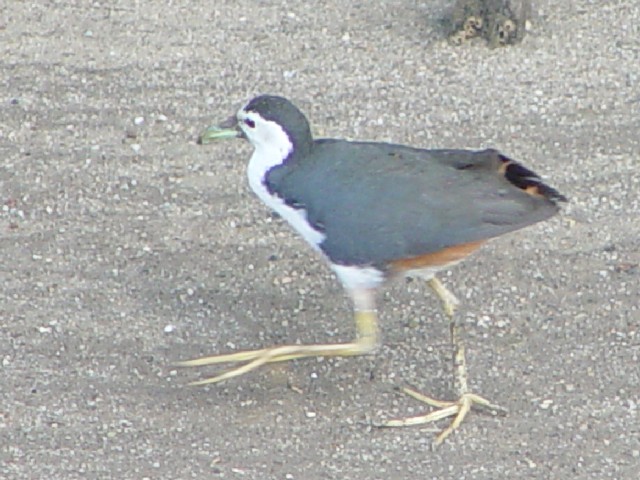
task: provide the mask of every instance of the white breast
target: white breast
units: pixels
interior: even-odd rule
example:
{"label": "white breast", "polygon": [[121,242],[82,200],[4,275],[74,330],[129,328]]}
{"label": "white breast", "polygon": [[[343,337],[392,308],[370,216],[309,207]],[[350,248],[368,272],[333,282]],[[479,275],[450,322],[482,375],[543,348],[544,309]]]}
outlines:
{"label": "white breast", "polygon": [[268,206],[275,211],[291,225],[314,249],[319,250],[319,245],[324,241],[325,237],[323,233],[312,228],[307,221],[306,211],[303,209],[296,209],[289,206],[279,197],[271,194],[266,187],[264,181],[266,173],[273,167],[282,163],[282,158],[283,152],[279,149],[270,149],[264,148],[256,148],[249,162],[247,173],[250,186],[256,195]]}

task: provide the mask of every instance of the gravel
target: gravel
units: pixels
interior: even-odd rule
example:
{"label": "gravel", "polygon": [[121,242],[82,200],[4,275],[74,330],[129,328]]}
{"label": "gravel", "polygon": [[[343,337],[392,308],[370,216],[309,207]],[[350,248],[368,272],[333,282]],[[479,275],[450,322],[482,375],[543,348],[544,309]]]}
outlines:
{"label": "gravel", "polygon": [[[450,2],[381,1],[371,2],[236,0],[158,2],[16,1],[0,10],[0,479],[98,479],[356,479],[637,478],[640,450],[640,300],[640,176],[637,171],[640,148],[640,6],[636,0],[537,1],[530,32],[516,47],[490,49],[479,39],[454,48],[443,37],[439,21]],[[351,308],[328,268],[248,191],[244,170],[251,149],[240,141],[203,147],[195,145],[196,133],[213,121],[225,119],[255,93],[286,94],[308,114],[317,135],[393,141],[427,147],[497,148],[533,168],[571,200],[560,217],[497,240],[442,278],[463,301],[471,384],[476,392],[509,409],[507,418],[471,414],[458,432],[433,452],[434,428],[377,429],[370,426],[381,419],[418,413],[423,408],[394,389],[406,383],[437,397],[451,398],[447,324],[433,295],[419,282],[395,281],[379,299],[385,342],[375,357],[302,361],[276,365],[209,389],[184,386],[206,372],[177,370],[171,362],[206,354],[279,343],[343,341],[352,337]]]}

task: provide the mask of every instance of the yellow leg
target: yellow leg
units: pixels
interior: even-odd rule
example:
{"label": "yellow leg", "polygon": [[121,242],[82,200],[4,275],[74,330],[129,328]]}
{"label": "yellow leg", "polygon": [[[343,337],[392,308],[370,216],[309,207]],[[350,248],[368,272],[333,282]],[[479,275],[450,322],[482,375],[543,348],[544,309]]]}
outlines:
{"label": "yellow leg", "polygon": [[373,351],[378,344],[379,334],[376,312],[374,308],[373,292],[367,291],[351,292],[354,299],[356,309],[355,318],[357,335],[353,342],[336,344],[300,345],[286,345],[241,352],[211,356],[177,363],[176,365],[182,367],[195,367],[225,363],[246,363],[216,376],[193,382],[192,385],[202,385],[216,383],[245,374],[267,363],[287,361],[300,358],[334,356],[352,356],[365,354]]}
{"label": "yellow leg", "polygon": [[427,283],[442,301],[443,308],[450,321],[450,328],[451,342],[453,349],[454,383],[455,391],[461,396],[468,392],[465,351],[464,342],[462,336],[462,328],[455,316],[455,311],[459,305],[459,301],[452,292],[449,291],[438,279],[434,277]]}
{"label": "yellow leg", "polygon": [[464,345],[461,333],[462,328],[456,320],[454,314],[459,301],[438,279],[434,278],[429,281],[429,285],[443,302],[444,311],[450,319],[451,340],[453,348],[453,360],[455,389],[459,397],[458,401],[441,401],[433,399],[409,388],[404,388],[403,392],[418,400],[438,409],[427,414],[407,418],[387,421],[383,426],[394,427],[426,424],[448,417],[454,417],[451,423],[436,437],[435,446],[441,444],[454,430],[458,428],[473,406],[481,407],[498,414],[506,414],[506,410],[494,404],[479,396],[469,392],[468,388]]}

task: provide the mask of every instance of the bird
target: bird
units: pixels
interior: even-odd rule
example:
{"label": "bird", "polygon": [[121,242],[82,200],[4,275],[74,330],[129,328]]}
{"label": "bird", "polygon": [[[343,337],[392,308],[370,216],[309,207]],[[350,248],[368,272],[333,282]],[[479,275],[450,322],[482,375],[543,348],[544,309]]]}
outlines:
{"label": "bird", "polygon": [[435,437],[434,444],[439,445],[459,426],[473,407],[501,414],[507,410],[470,391],[468,384],[462,328],[454,313],[460,301],[436,277],[437,273],[459,263],[491,239],[547,219],[555,215],[566,198],[531,170],[496,150],[424,149],[389,143],[313,138],[309,122],[304,113],[289,100],[281,96],[264,94],[253,98],[227,120],[204,130],[196,141],[201,145],[229,138],[244,138],[254,147],[247,167],[248,185],[260,200],[284,219],[330,266],[353,303],[356,337],[350,342],[333,344],[283,345],[217,355],[179,362],[184,368],[218,364],[234,364],[231,368],[216,376],[195,381],[195,385],[216,383],[242,375],[268,363],[312,357],[354,356],[373,353],[380,341],[375,295],[391,279],[401,276],[423,278],[439,298],[450,325],[454,381],[457,399],[452,401],[437,400],[408,387],[402,388],[405,393],[429,406],[428,413],[381,423],[384,428],[425,424],[448,418],[451,422]]}

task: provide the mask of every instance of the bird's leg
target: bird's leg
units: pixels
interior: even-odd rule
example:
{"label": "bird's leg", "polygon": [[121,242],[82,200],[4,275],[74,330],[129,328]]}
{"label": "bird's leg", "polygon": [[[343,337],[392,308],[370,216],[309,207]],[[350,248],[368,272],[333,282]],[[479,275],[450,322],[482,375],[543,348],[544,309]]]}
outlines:
{"label": "bird's leg", "polygon": [[246,363],[216,376],[193,382],[192,385],[204,385],[218,382],[242,375],[268,363],[279,362],[308,357],[347,356],[361,355],[372,352],[376,348],[379,338],[379,333],[375,308],[374,292],[370,290],[358,290],[350,292],[355,308],[356,338],[353,342],[337,344],[293,345],[285,345],[234,353],[211,356],[176,363],[177,366],[186,367],[195,367],[225,363]]}
{"label": "bird's leg", "polygon": [[481,407],[496,413],[505,414],[506,410],[475,394],[469,392],[468,386],[464,345],[462,334],[462,327],[455,317],[455,310],[459,303],[458,299],[435,277],[429,281],[429,285],[443,302],[443,308],[450,321],[451,340],[453,348],[454,385],[459,399],[453,402],[436,400],[409,388],[403,388],[404,392],[412,397],[437,409],[427,414],[401,419],[387,421],[384,426],[392,427],[427,424],[448,417],[454,417],[450,425],[446,428],[436,437],[435,445],[441,444],[453,431],[457,429],[473,406]]}
{"label": "bird's leg", "polygon": [[454,388],[458,395],[462,396],[468,393],[468,388],[465,350],[462,327],[455,315],[455,311],[460,303],[453,293],[446,288],[438,279],[434,277],[428,283],[432,290],[436,293],[443,303],[443,309],[450,321],[450,325],[451,344],[453,348],[452,354],[454,379]]}

